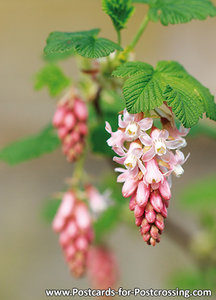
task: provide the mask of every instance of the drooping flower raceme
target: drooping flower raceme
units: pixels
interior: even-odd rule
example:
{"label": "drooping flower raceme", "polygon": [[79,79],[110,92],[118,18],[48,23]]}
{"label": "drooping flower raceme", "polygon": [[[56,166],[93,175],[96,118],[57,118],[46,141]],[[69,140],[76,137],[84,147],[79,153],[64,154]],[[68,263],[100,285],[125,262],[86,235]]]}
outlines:
{"label": "drooping flower raceme", "polygon": [[68,190],[63,196],[62,201],[55,217],[53,221],[53,227],[54,231],[60,233],[59,240],[60,244],[62,248],[65,258],[69,266],[70,271],[72,272],[74,276],[79,277],[83,275],[85,271],[86,267],[89,248],[91,243],[93,239],[93,233],[91,217],[89,213],[87,205],[77,197],[75,192],[72,190]]}
{"label": "drooping flower raceme", "polygon": [[90,249],[87,262],[88,270],[88,275],[92,285],[94,289],[101,289],[116,288],[116,286],[118,278],[118,268],[115,256],[114,255],[110,250],[104,247],[100,246],[95,246]]}
{"label": "drooping flower raceme", "polygon": [[117,155],[113,158],[116,162],[124,166],[124,168],[116,168],[115,170],[121,173],[116,180],[123,183],[122,193],[125,198],[130,197],[129,209],[134,212],[136,225],[140,227],[140,231],[144,241],[153,246],[160,241],[160,237],[164,229],[164,220],[167,216],[167,210],[171,196],[171,177],[174,173],[177,177],[183,174],[182,164],[186,161],[183,154],[179,149],[186,146],[186,140],[181,137],[186,135],[189,130],[183,129],[179,130],[167,120],[163,119],[162,124],[164,128],[161,130],[153,126],[153,118],[145,118],[143,113],[131,114],[124,110],[123,114],[119,114],[119,127],[117,132],[112,132],[110,125],[106,121],[106,130],[112,135],[108,142]]}
{"label": "drooping flower raceme", "polygon": [[53,124],[58,130],[58,135],[62,142],[62,148],[63,152],[67,157],[68,161],[71,162],[75,160],[82,154],[85,142],[85,137],[88,131],[87,124],[88,111],[85,102],[72,91],[70,91],[60,102],[54,115],[53,120]]}

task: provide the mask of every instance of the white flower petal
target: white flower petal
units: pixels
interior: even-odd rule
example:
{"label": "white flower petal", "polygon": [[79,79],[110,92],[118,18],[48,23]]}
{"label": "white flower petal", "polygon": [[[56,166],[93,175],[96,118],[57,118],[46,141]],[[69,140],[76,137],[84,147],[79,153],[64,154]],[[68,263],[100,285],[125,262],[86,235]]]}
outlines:
{"label": "white flower petal", "polygon": [[155,155],[155,151],[154,147],[151,147],[147,152],[143,154],[142,159],[145,163],[146,162],[152,159]]}
{"label": "white flower petal", "polygon": [[172,149],[176,149],[182,147],[183,147],[187,144],[186,143],[185,139],[181,139],[182,138],[173,140],[169,141],[166,141],[166,144],[167,148]]}
{"label": "white flower petal", "polygon": [[149,130],[152,126],[153,124],[153,120],[150,118],[145,118],[140,121],[138,123],[141,129],[141,130],[145,131]]}
{"label": "white flower petal", "polygon": [[142,133],[139,137],[139,138],[143,145],[147,146],[151,146],[152,144],[152,140],[150,136],[146,133]]}

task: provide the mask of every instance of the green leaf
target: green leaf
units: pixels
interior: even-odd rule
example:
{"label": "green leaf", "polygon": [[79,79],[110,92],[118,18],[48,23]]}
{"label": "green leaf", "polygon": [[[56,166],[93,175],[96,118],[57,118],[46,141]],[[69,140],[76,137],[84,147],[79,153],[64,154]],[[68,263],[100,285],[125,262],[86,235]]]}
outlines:
{"label": "green leaf", "polygon": [[106,234],[111,230],[112,230],[115,225],[117,224],[120,214],[120,208],[119,206],[115,206],[107,209],[94,224],[95,239],[98,243],[103,237]]}
{"label": "green leaf", "polygon": [[128,21],[134,12],[135,9],[133,5],[131,0],[102,0],[102,7],[104,11],[107,15],[109,15],[112,20],[114,26],[117,32],[123,29],[124,29]]}
{"label": "green leaf", "polygon": [[198,210],[201,212],[204,210],[211,210],[216,207],[215,190],[216,175],[213,176],[209,177],[198,180],[196,182],[192,183],[186,188],[183,191],[180,195],[180,198],[182,202],[186,207],[190,207],[194,210]]}
{"label": "green leaf", "polygon": [[43,219],[49,223],[53,223],[52,222],[56,214],[58,209],[61,202],[61,199],[55,198],[51,199],[48,199],[50,200],[46,201],[42,208],[42,215]]}
{"label": "green leaf", "polygon": [[107,56],[116,50],[123,50],[119,45],[105,38],[97,38],[90,36],[88,36],[83,38],[75,40],[75,49],[77,53],[84,57],[89,58],[98,58]]}
{"label": "green leaf", "polygon": [[59,94],[67,87],[71,84],[71,82],[70,78],[66,77],[62,71],[59,67],[53,64],[46,64],[35,76],[35,84],[34,86],[36,90],[40,90],[45,87],[47,87],[51,96],[56,96]]}
{"label": "green leaf", "polygon": [[100,30],[98,29],[93,29],[93,30],[77,32],[68,33],[62,32],[55,32],[51,33],[47,40],[47,44],[44,50],[45,56],[51,58],[56,56],[61,57],[70,54],[78,54],[84,57],[89,58],[96,58],[108,56],[108,55],[116,50],[123,50],[120,46],[113,42],[107,39],[103,38],[96,38]]}
{"label": "green leaf", "polygon": [[189,22],[194,19],[197,20],[204,20],[208,17],[216,17],[216,8],[210,0],[133,0],[134,3],[140,3],[149,4],[150,8],[148,14],[151,20],[155,22],[160,21],[163,25],[167,26],[169,24],[174,24],[185,23]]}
{"label": "green leaf", "polygon": [[53,125],[49,125],[38,134],[34,136],[31,136],[10,144],[4,148],[0,150],[0,160],[1,160],[11,165],[14,165],[31,159],[36,158],[46,153],[54,151],[60,144],[60,142],[52,126]]}
{"label": "green leaf", "polygon": [[112,230],[113,230],[116,225],[121,221],[123,205],[128,203],[122,195],[121,189],[120,185],[116,185],[117,176],[112,172],[107,174],[106,175],[106,176],[102,179],[100,187],[102,191],[109,190],[111,191],[111,197],[113,204],[102,214],[98,220],[94,223],[95,237],[96,242],[100,242],[103,237]]}
{"label": "green leaf", "polygon": [[45,48],[44,49],[45,58],[49,59],[50,60],[54,60],[63,59],[71,55],[75,55],[76,54],[74,42],[75,40],[80,38],[84,38],[88,36],[97,36],[100,30],[101,29],[93,29],[88,31],[70,32],[52,32],[47,39],[47,43]]}
{"label": "green leaf", "polygon": [[149,17],[154,21],[160,21],[163,25],[174,24],[185,23],[189,22],[194,19],[197,20],[205,20],[208,16],[212,17],[216,16],[216,8],[211,1],[207,0],[158,0],[156,1],[151,1],[150,4]]}
{"label": "green leaf", "polygon": [[115,70],[114,70],[112,74],[113,76],[123,78],[132,76],[138,73],[143,73],[144,70],[149,73],[153,72],[153,67],[149,64],[142,62],[136,61],[138,62],[129,62],[122,64]]}
{"label": "green leaf", "polygon": [[141,3],[148,4],[153,0],[132,0],[133,3]]}
{"label": "green leaf", "polygon": [[162,105],[163,101],[166,101],[172,108],[178,120],[186,127],[191,127],[198,123],[198,121],[204,112],[207,112],[207,116],[214,120],[216,116],[216,106],[214,102],[214,97],[210,94],[209,90],[194,78],[188,74],[186,70],[178,63],[173,61],[160,61],[154,71],[153,67],[148,64],[137,62],[126,63],[113,72],[113,75],[122,78],[127,78],[123,87],[123,94],[126,101],[126,109],[131,113],[146,112]]}
{"label": "green leaf", "polygon": [[111,172],[111,173],[106,174],[101,183],[101,186],[102,190],[111,190],[111,198],[113,201],[115,205],[121,205],[128,204],[127,200],[123,197],[122,193],[122,189],[120,185],[115,183],[117,182],[117,175],[119,174],[115,173]]}

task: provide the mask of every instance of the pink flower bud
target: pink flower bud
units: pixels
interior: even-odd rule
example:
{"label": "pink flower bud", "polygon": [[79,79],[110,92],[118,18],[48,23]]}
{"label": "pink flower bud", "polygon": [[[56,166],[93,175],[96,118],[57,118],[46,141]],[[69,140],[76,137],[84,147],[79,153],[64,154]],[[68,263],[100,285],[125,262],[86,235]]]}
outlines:
{"label": "pink flower bud", "polygon": [[86,124],[86,123],[82,122],[78,124],[78,130],[80,134],[85,136],[85,134],[86,136],[88,132],[88,128]]}
{"label": "pink flower bud", "polygon": [[151,226],[150,225],[146,219],[143,219],[141,226],[141,233],[142,235],[147,233],[148,232],[149,232]]}
{"label": "pink flower bud", "polygon": [[146,183],[150,184],[154,183],[158,183],[162,181],[163,180],[163,176],[160,170],[159,169],[158,165],[155,159],[151,159],[150,161],[146,162],[146,168],[145,179]]}
{"label": "pink flower bud", "polygon": [[153,207],[156,211],[157,212],[161,212],[161,211],[163,208],[163,203],[162,199],[159,194],[158,192],[152,192],[150,196],[150,201]]}
{"label": "pink flower bud", "polygon": [[164,219],[162,215],[161,214],[157,214],[155,223],[159,230],[162,231],[164,230]]}
{"label": "pink flower bud", "polygon": [[131,196],[135,191],[137,187],[138,183],[139,182],[135,180],[129,177],[130,178],[127,178],[122,188],[122,192],[123,196],[124,197],[126,198]]}
{"label": "pink flower bud", "polygon": [[66,231],[68,235],[70,238],[74,238],[78,233],[78,229],[75,222],[74,221],[70,221],[67,226]]}
{"label": "pink flower bud", "polygon": [[159,235],[159,232],[157,227],[153,225],[151,228],[150,232],[152,239],[153,237],[156,241]]}
{"label": "pink flower bud", "polygon": [[142,180],[138,185],[136,199],[137,204],[142,207],[145,207],[147,204],[150,192],[150,187],[146,185],[145,184]]}
{"label": "pink flower bud", "polygon": [[136,205],[134,211],[135,218],[136,217],[141,217],[144,213],[145,208],[143,207],[139,207],[141,206]]}
{"label": "pink flower bud", "polygon": [[64,122],[65,127],[70,130],[75,126],[76,120],[74,114],[72,112],[68,112],[65,117]]}
{"label": "pink flower bud", "polygon": [[131,198],[129,204],[129,209],[132,211],[134,211],[136,204],[136,194],[134,194]]}
{"label": "pink flower bud", "polygon": [[145,217],[149,224],[150,223],[154,223],[156,218],[156,214],[151,204],[149,203],[148,203],[145,209]]}
{"label": "pink flower bud", "polygon": [[76,154],[81,154],[83,150],[83,145],[81,143],[77,143],[76,145],[75,143],[74,149],[72,150],[74,150]]}
{"label": "pink flower bud", "polygon": [[135,219],[135,223],[138,228],[141,224],[143,219],[143,217],[136,217]]}
{"label": "pink flower bud", "polygon": [[73,193],[69,191],[70,192],[65,193],[63,197],[61,205],[60,205],[58,213],[61,217],[66,218],[70,216],[72,214],[75,202],[75,197]]}
{"label": "pink flower bud", "polygon": [[67,161],[71,162],[76,158],[76,154],[74,150],[72,149],[71,148],[68,152],[68,148],[66,152],[64,152],[67,156]]}
{"label": "pink flower bud", "polygon": [[71,245],[68,245],[65,249],[65,256],[67,261],[69,262],[74,256],[76,252],[76,250],[74,246],[70,244]]}
{"label": "pink flower bud", "polygon": [[157,245],[156,244],[156,240],[155,239],[151,237],[150,240],[150,244],[153,246]]}
{"label": "pink flower bud", "polygon": [[69,151],[74,144],[74,140],[72,135],[67,135],[65,139],[64,140],[63,147]]}
{"label": "pink flower bud", "polygon": [[89,227],[87,233],[86,234],[86,238],[89,240],[87,241],[92,241],[94,238],[94,232],[92,228],[93,227]]}
{"label": "pink flower bud", "polygon": [[63,122],[64,118],[66,114],[66,110],[65,107],[58,107],[54,115],[53,120],[53,124],[55,127],[59,127]]}
{"label": "pink flower bud", "polygon": [[60,232],[63,228],[65,224],[65,220],[64,217],[60,216],[62,215],[57,214],[56,215],[53,221],[52,226],[53,230],[56,232]]}
{"label": "pink flower bud", "polygon": [[88,115],[87,107],[85,103],[81,100],[77,99],[75,99],[74,106],[74,112],[77,118],[81,121],[85,121],[87,119]]}
{"label": "pink flower bud", "polygon": [[64,231],[60,233],[59,240],[60,245],[64,248],[69,242],[70,239],[67,233],[65,232],[67,231]]}
{"label": "pink flower bud", "polygon": [[145,233],[147,234],[142,235],[143,240],[146,242],[148,242],[150,238],[151,237],[149,233]]}
{"label": "pink flower bud", "polygon": [[89,213],[87,210],[86,206],[82,204],[78,204],[80,205],[77,205],[75,213],[76,222],[77,224],[80,229],[87,229],[90,225],[91,221]]}
{"label": "pink flower bud", "polygon": [[88,242],[86,238],[82,237],[78,237],[76,241],[75,240],[75,245],[77,249],[82,251],[86,251],[88,247]]}
{"label": "pink flower bud", "polygon": [[64,139],[67,135],[68,133],[68,129],[67,128],[63,126],[64,127],[60,127],[58,130],[58,135],[60,139]]}
{"label": "pink flower bud", "polygon": [[71,139],[72,139],[74,143],[76,143],[80,140],[80,136],[78,132],[77,131],[73,131],[71,134]]}
{"label": "pink flower bud", "polygon": [[171,193],[170,188],[168,182],[166,178],[163,178],[165,179],[161,182],[160,183],[159,187],[159,191],[162,197],[166,200],[170,200],[171,196]]}
{"label": "pink flower bud", "polygon": [[167,209],[165,204],[164,203],[163,208],[161,211],[162,216],[165,218],[167,217]]}

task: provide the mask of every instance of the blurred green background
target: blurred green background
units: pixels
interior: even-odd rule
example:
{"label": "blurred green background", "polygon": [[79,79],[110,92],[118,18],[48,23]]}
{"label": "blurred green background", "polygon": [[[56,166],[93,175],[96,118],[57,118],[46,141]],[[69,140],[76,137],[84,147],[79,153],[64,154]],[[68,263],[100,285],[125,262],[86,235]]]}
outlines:
{"label": "blurred green background", "polygon": [[[0,191],[1,203],[0,218],[1,222],[0,233],[1,246],[0,251],[0,299],[35,300],[45,299],[44,288],[66,288],[77,287],[88,288],[89,284],[86,279],[77,281],[70,276],[55,235],[41,217],[41,208],[45,199],[53,193],[62,189],[64,179],[72,174],[72,166],[68,165],[60,149],[50,155],[46,155],[39,159],[21,164],[12,168],[0,162]],[[33,88],[33,75],[43,66],[42,53],[46,38],[51,31],[73,31],[101,27],[104,36],[115,40],[116,36],[110,20],[101,10],[100,0],[36,0],[16,0],[10,1],[2,0],[0,4],[1,12],[0,25],[1,42],[0,55],[1,74],[0,89],[1,93],[0,140],[0,148],[14,140],[37,132],[51,120],[55,107],[55,102],[49,96],[46,90],[35,92]],[[159,24],[150,23],[137,49],[137,58],[154,65],[159,60],[176,60],[185,66],[187,70],[205,85],[209,87],[212,93],[216,94],[215,78],[216,74],[216,41],[215,37],[216,19],[209,19],[203,22],[195,21],[188,24],[165,27]],[[147,247],[140,237],[138,230],[121,225],[107,238],[117,256],[120,265],[121,277],[119,285],[128,288],[165,288],[171,274],[179,270],[190,270],[195,273],[198,267],[195,255],[181,247],[165,230],[161,243],[154,248]],[[182,205],[182,191],[198,180],[200,185],[204,179],[216,175],[216,140],[201,134],[188,139],[188,146],[183,152],[191,152],[191,156],[185,166],[185,173],[183,177],[173,181],[172,200],[169,210],[169,217],[194,237],[201,229],[200,220],[203,208],[196,213],[196,202],[187,209],[187,205]],[[145,12],[145,6],[137,5],[136,13],[128,25],[128,30],[123,31],[123,43],[128,44],[137,28]],[[89,155],[86,166],[87,170],[98,176],[110,167],[103,159],[95,159]],[[67,75],[76,77],[77,72],[74,61],[70,59],[61,63]],[[215,177],[210,182],[207,191],[212,190],[210,199],[216,198]],[[209,126],[215,130],[213,122],[201,121]],[[207,205],[210,197],[203,198]],[[215,210],[216,205],[212,204],[212,210]],[[193,195],[188,198],[198,197]]]}

